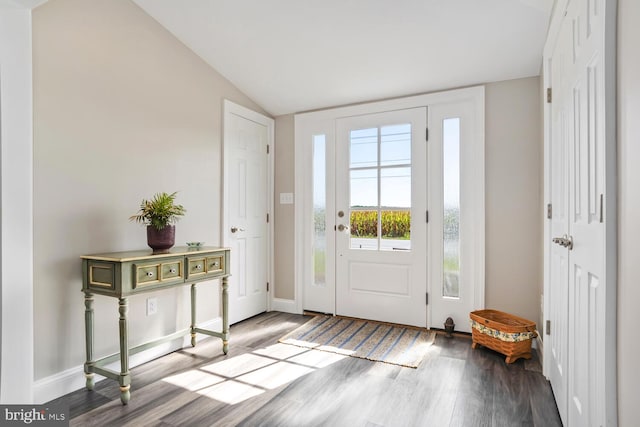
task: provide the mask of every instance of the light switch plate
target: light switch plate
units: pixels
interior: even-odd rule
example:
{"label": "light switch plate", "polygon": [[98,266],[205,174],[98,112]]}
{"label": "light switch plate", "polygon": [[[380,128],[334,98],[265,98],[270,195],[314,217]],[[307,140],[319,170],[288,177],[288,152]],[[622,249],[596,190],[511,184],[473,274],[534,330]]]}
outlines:
{"label": "light switch plate", "polygon": [[293,204],[294,198],[294,197],[293,193],[280,193],[280,204]]}

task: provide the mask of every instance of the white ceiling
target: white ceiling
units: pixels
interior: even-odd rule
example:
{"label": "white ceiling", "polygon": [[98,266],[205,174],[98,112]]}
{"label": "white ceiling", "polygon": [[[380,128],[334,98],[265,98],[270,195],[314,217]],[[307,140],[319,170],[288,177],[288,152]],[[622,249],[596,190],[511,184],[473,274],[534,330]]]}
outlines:
{"label": "white ceiling", "polygon": [[197,54],[271,114],[276,115],[483,83],[539,75],[543,47],[553,0],[227,0],[133,0]]}
{"label": "white ceiling", "polygon": [[17,9],[32,9],[46,2],[48,0],[0,0],[0,8]]}

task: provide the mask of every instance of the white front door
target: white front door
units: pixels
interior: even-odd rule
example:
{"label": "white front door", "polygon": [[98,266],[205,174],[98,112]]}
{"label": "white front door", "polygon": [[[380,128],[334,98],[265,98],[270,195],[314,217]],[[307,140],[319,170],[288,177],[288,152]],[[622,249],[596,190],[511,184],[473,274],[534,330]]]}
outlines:
{"label": "white front door", "polygon": [[341,315],[426,327],[427,251],[427,180],[425,131],[426,127],[426,108],[410,109],[338,119],[336,123],[336,185],[335,189],[336,259],[336,314]]}
{"label": "white front door", "polygon": [[607,142],[607,117],[605,113],[605,78],[606,74],[604,34],[604,3],[583,0],[569,2],[551,60],[551,81],[553,89],[553,99],[551,104],[550,187],[552,207],[550,229],[552,240],[548,242],[549,264],[549,307],[547,317],[550,322],[550,335],[545,341],[545,348],[549,344],[549,375],[563,423],[568,426],[613,425],[612,419],[606,414],[612,391],[607,384],[607,375],[616,374],[607,360],[609,326],[615,319],[611,311],[612,282],[608,281],[606,273],[605,208],[607,193],[607,165],[605,153]]}
{"label": "white front door", "polygon": [[225,182],[223,232],[224,244],[231,248],[231,276],[229,280],[229,319],[232,324],[263,312],[267,310],[267,285],[269,278],[270,243],[268,217],[270,210],[270,188],[268,143],[272,129],[272,121],[268,118],[229,102],[225,102],[224,141],[224,170]]}

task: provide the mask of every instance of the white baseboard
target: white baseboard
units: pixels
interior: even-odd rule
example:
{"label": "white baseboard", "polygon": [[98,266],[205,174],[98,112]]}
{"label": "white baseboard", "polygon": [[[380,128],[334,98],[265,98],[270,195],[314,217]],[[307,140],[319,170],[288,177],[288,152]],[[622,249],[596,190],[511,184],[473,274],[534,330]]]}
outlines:
{"label": "white baseboard", "polygon": [[[34,400],[35,404],[42,404],[82,388],[85,387],[84,365],[80,365],[39,380],[34,382]],[[186,347],[191,347],[190,334],[185,336],[159,345],[136,354],[129,357],[129,367],[132,368]],[[221,317],[197,324],[200,328],[218,331],[222,329],[222,322]],[[104,366],[119,372],[119,362],[115,362]],[[210,336],[202,334],[198,334],[198,341],[210,338]],[[96,383],[106,378],[96,374],[95,379]]]}
{"label": "white baseboard", "polygon": [[296,300],[291,300],[285,299],[273,298],[271,301],[271,311],[278,311],[288,313],[297,314],[301,314],[297,307]]}

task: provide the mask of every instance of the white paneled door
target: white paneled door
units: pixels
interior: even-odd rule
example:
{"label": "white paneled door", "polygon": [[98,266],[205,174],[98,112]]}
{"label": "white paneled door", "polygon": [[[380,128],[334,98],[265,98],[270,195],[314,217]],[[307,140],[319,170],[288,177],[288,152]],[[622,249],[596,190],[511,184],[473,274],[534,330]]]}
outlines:
{"label": "white paneled door", "polygon": [[546,315],[549,322],[545,344],[548,373],[563,423],[568,426],[611,425],[606,416],[607,389],[606,385],[607,289],[615,285],[606,280],[605,205],[607,195],[605,154],[606,142],[605,88],[604,1],[570,1],[550,60],[550,79],[553,97],[550,109],[551,132],[549,152],[550,229],[551,239],[548,243],[549,265],[549,303]]}
{"label": "white paneled door", "polygon": [[225,245],[231,247],[231,276],[229,280],[229,317],[232,324],[258,314],[267,310],[267,284],[269,280],[269,269],[270,249],[268,215],[270,208],[268,145],[271,119],[227,102],[225,108],[224,156],[225,180],[225,203],[223,225],[223,233]]}
{"label": "white paneled door", "polygon": [[427,242],[426,204],[427,200],[426,139],[426,107],[338,119],[336,125],[336,241],[336,313],[342,315],[426,327]]}
{"label": "white paneled door", "polygon": [[[571,98],[566,96],[568,83],[565,72],[570,60],[570,26],[563,25],[551,62],[550,72],[556,96],[551,109],[551,121],[552,143],[550,149],[550,194],[551,208],[550,235],[558,238],[568,238],[569,228],[569,142]],[[553,332],[545,341],[545,345],[550,351],[550,369],[549,378],[553,388],[556,400],[562,418],[566,423],[568,358],[568,327],[569,251],[563,244],[549,244],[550,255],[549,272],[552,285],[549,290],[549,306],[547,317],[553,326]]]}

